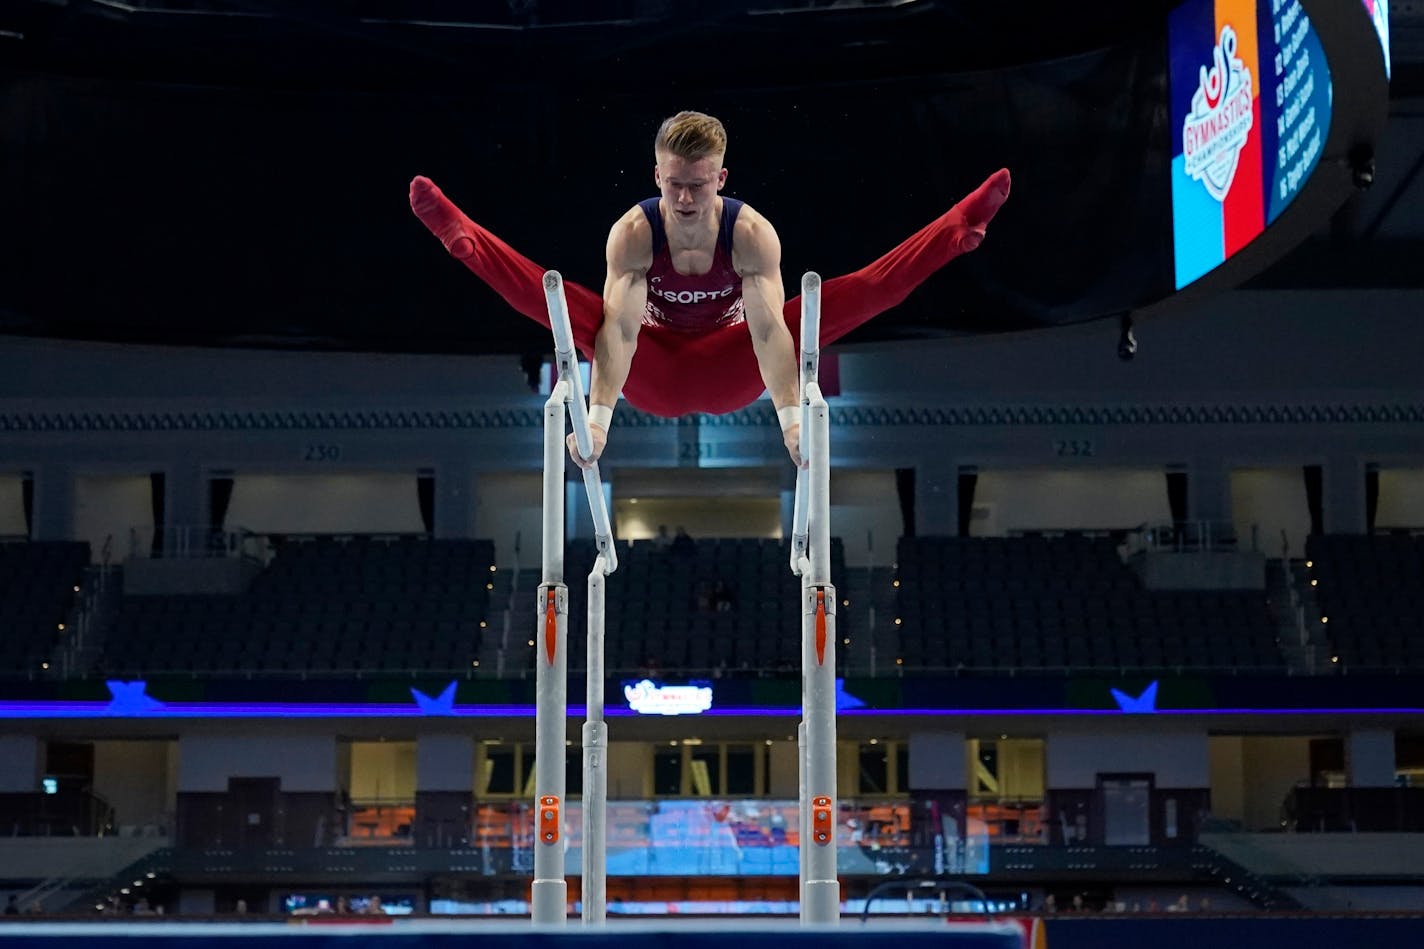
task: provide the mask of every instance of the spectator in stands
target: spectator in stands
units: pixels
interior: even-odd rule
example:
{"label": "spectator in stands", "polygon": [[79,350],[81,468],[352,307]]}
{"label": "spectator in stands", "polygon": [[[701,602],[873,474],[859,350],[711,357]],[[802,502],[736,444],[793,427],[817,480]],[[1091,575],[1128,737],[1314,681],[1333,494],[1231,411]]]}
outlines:
{"label": "spectator in stands", "polygon": [[676,530],[676,535],[671,542],[670,549],[672,554],[682,557],[692,557],[695,553],[695,543],[684,527],[680,526]]}
{"label": "spectator in stands", "polygon": [[246,915],[249,911],[248,905],[246,899],[240,898],[236,900],[234,907],[234,913],[240,915]]}
{"label": "spectator in stands", "polygon": [[653,548],[656,552],[663,553],[667,553],[673,544],[673,538],[668,532],[667,526],[664,524],[658,526],[656,535],[652,539]]}
{"label": "spectator in stands", "polygon": [[378,895],[372,895],[368,901],[363,912],[367,915],[373,915],[380,916],[385,914],[381,899]]}
{"label": "spectator in stands", "polygon": [[11,894],[8,898],[2,914],[9,916],[19,915],[19,910],[17,902],[17,895]]}

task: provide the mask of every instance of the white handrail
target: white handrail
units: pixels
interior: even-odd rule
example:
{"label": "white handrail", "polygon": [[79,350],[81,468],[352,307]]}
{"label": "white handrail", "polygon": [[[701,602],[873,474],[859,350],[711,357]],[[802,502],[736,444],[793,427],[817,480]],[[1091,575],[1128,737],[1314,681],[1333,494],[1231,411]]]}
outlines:
{"label": "white handrail", "polygon": [[[562,277],[557,271],[551,270],[544,273],[543,284],[555,342],[556,367],[559,379],[569,382],[568,404],[573,432],[580,455],[587,458],[593,449],[585,395],[577,360]],[[617,554],[613,543],[611,523],[604,496],[597,462],[583,470],[583,478],[591,509],[597,548],[605,558],[607,573],[617,570]]]}
{"label": "white handrail", "polygon": [[801,308],[801,335],[799,391],[804,393],[808,384],[818,380],[820,319],[821,311],[821,278],[814,272],[807,272],[802,279]]}
{"label": "white handrail", "polygon": [[818,382],[819,356],[820,294],[821,280],[818,274],[809,271],[802,277],[801,311],[801,340],[798,364],[798,396],[801,408],[800,451],[804,466],[797,471],[793,511],[790,565],[794,575],[802,575],[801,561],[805,558],[809,542],[808,529],[808,474],[804,463],[814,450],[810,440],[812,436],[809,413],[808,386]]}

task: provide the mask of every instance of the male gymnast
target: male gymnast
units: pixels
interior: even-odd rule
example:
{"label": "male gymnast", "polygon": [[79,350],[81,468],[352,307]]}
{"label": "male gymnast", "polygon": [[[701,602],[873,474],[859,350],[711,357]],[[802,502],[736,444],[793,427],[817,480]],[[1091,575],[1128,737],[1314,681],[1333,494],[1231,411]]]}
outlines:
{"label": "male gymnast", "polygon": [[[712,116],[686,110],[664,120],[656,136],[654,177],[661,196],[639,202],[614,224],[605,247],[607,268],[603,296],[565,280],[570,321],[577,349],[593,360],[590,400],[591,455],[581,458],[571,434],[567,442],[572,459],[586,469],[602,455],[620,391],[636,408],[668,418],[692,412],[726,413],[748,405],[767,390],[776,408],[785,444],[794,463],[800,465],[798,375],[799,298],[787,302],[780,272],[780,242],[769,220],[741,201],[720,196],[729,174],[723,164],[727,141],[723,124]],[[955,206],[882,257],[862,269],[822,283],[821,345],[828,345],[876,315],[897,305],[933,272],[982,243],[988,223],[1009,196],[1010,173],[1002,168]],[[428,178],[417,176],[409,187],[412,210],[445,247],[519,312],[548,327],[541,268],[464,215]]]}

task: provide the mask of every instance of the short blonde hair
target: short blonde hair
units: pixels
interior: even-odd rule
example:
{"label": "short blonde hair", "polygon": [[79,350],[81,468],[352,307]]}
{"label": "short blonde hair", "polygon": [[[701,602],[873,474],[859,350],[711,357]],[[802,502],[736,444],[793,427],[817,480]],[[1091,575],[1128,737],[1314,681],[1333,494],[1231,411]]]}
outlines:
{"label": "short blonde hair", "polygon": [[725,156],[727,137],[723,124],[715,117],[695,111],[682,111],[664,121],[659,128],[655,141],[655,157],[664,153],[675,155],[688,161],[697,161],[714,155]]}

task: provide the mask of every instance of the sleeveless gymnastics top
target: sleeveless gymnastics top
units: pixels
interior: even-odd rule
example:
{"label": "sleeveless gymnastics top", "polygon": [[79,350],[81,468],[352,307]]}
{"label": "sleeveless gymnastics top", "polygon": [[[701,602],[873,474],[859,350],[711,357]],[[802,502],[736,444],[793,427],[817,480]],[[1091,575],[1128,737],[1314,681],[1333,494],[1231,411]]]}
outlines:
{"label": "sleeveless gymnastics top", "polygon": [[743,321],[742,280],[732,266],[733,229],[743,201],[723,197],[723,208],[711,269],[704,275],[686,275],[678,273],[673,266],[658,198],[654,197],[639,203],[652,229],[653,262],[647,273],[648,296],[643,325],[657,325],[684,332],[698,332]]}

